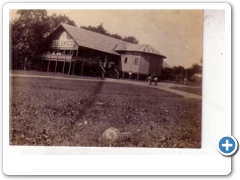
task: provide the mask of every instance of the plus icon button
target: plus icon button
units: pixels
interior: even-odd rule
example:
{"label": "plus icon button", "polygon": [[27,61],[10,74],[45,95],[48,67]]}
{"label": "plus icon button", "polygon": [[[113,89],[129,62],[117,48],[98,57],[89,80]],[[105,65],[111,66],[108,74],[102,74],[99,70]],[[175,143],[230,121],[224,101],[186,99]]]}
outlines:
{"label": "plus icon button", "polygon": [[226,136],[222,138],[221,138],[218,144],[218,150],[221,154],[225,156],[229,156],[235,153],[237,149],[238,145],[237,141],[234,137],[230,136]]}
{"label": "plus icon button", "polygon": [[227,139],[225,144],[222,144],[222,146],[226,148],[226,151],[229,151],[229,147],[232,147],[233,145],[234,144],[229,144],[229,140]]}

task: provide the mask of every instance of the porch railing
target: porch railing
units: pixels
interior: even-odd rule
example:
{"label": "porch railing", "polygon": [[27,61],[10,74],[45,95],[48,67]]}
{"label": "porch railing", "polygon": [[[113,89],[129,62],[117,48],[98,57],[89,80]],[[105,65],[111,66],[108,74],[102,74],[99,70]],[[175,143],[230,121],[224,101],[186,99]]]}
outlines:
{"label": "porch railing", "polygon": [[72,59],[72,55],[60,55],[48,54],[44,54],[43,57],[45,60],[56,61],[62,61],[71,62]]}

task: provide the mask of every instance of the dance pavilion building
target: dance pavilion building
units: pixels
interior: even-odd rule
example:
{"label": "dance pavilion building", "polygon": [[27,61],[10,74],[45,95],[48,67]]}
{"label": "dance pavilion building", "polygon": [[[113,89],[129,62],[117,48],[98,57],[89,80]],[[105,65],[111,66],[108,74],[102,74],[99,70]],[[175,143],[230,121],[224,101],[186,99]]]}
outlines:
{"label": "dance pavilion building", "polygon": [[144,79],[151,74],[160,77],[164,58],[167,58],[149,45],[135,44],[130,43],[111,37],[73,26],[61,23],[49,36],[47,40],[47,50],[43,57],[43,66],[47,72],[58,72],[70,74],[92,76],[102,76],[116,78],[121,78]]}

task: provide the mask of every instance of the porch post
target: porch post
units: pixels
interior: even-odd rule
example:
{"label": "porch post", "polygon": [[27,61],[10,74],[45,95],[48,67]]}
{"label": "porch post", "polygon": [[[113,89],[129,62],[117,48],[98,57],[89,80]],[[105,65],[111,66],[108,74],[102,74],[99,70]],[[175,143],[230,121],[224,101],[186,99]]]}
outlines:
{"label": "porch post", "polygon": [[55,71],[54,71],[56,74],[58,60],[58,56],[57,54],[57,59],[55,65]]}
{"label": "porch post", "polygon": [[81,77],[83,75],[84,65],[84,60],[82,64],[82,68]]}
{"label": "porch post", "polygon": [[125,72],[123,72],[123,80],[124,78]]}
{"label": "porch post", "polygon": [[63,65],[62,74],[64,74],[65,68],[66,59],[66,55],[65,54],[64,64]]}
{"label": "porch post", "polygon": [[70,73],[72,61],[72,58],[71,58],[69,67],[68,74],[69,76]]}
{"label": "porch post", "polygon": [[75,62],[73,62],[73,67],[72,74],[74,74],[75,64]]}
{"label": "porch post", "polygon": [[[49,58],[48,63],[47,72],[49,72],[50,63],[50,59]],[[50,57],[51,59],[51,56]]]}
{"label": "porch post", "polygon": [[78,48],[76,52],[76,58],[78,55]]}

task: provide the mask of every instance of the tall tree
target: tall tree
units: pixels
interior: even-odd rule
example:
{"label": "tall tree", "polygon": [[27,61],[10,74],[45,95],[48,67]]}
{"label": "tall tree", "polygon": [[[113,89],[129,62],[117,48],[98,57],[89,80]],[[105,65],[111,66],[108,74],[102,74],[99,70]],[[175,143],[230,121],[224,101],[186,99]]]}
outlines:
{"label": "tall tree", "polygon": [[202,66],[200,66],[200,65],[196,63],[197,64],[193,64],[191,68],[192,69],[194,73],[202,73]]}
{"label": "tall tree", "polygon": [[100,25],[96,27],[96,32],[107,35],[109,34],[105,28],[103,27],[103,23],[100,24]]}
{"label": "tall tree", "polygon": [[38,59],[42,54],[45,50],[45,41],[47,36],[56,28],[58,24],[62,23],[66,23],[71,25],[75,25],[74,21],[70,20],[67,16],[63,15],[58,15],[54,14],[50,16],[47,16],[47,10],[19,10],[16,12],[20,15],[19,18],[14,20],[10,22],[10,34],[11,32],[10,42],[12,50],[10,55],[12,63],[16,66],[13,68],[19,68],[21,69],[25,67],[31,68],[36,68],[38,65]]}
{"label": "tall tree", "polygon": [[175,66],[173,67],[174,77],[176,81],[183,80],[186,74],[186,71],[184,67],[182,66]]}
{"label": "tall tree", "polygon": [[44,40],[47,34],[49,28],[47,24],[46,25],[47,19],[47,14],[46,10],[19,10],[16,12],[20,15],[19,19],[14,21],[10,23],[11,36],[12,40],[11,42],[12,44],[13,58],[17,59],[20,63],[20,66],[24,66],[24,64],[26,68],[27,63],[30,66],[35,63],[33,61],[43,52],[44,46]]}

